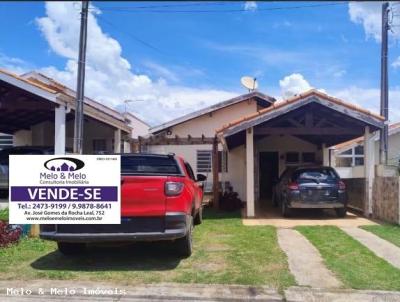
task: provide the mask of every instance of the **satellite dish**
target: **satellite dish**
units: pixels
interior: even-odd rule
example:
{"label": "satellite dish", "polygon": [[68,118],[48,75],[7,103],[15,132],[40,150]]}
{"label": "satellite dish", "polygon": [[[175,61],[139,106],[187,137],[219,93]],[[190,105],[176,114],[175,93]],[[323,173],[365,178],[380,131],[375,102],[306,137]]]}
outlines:
{"label": "satellite dish", "polygon": [[258,88],[258,84],[256,78],[251,77],[247,76],[245,76],[241,78],[241,84],[247,89],[251,92],[257,89]]}

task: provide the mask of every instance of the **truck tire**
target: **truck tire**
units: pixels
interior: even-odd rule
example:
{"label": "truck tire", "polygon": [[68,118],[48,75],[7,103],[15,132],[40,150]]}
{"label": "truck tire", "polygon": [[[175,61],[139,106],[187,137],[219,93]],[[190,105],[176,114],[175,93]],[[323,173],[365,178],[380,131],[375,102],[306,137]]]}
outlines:
{"label": "truck tire", "polygon": [[193,217],[190,217],[190,223],[186,236],[182,238],[177,239],[175,243],[176,245],[176,249],[179,255],[180,256],[186,258],[191,256],[193,249],[192,235],[193,231]]}
{"label": "truck tire", "polygon": [[67,255],[75,255],[80,254],[84,252],[86,248],[86,244],[84,243],[78,243],[62,242],[58,242],[57,245],[58,245],[58,249],[62,254]]}
{"label": "truck tire", "polygon": [[336,213],[337,216],[341,218],[342,218],[346,217],[347,211],[346,207],[342,207],[344,208],[337,208],[335,209]]}
{"label": "truck tire", "polygon": [[203,219],[203,208],[201,205],[200,207],[197,214],[195,216],[194,221],[194,225],[198,225],[202,223]]}

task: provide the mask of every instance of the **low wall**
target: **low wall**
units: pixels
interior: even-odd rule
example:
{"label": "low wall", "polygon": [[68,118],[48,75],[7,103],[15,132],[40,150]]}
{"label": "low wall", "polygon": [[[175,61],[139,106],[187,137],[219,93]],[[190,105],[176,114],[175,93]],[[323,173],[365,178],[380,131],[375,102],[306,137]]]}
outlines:
{"label": "low wall", "polygon": [[400,214],[399,212],[400,210],[399,205],[400,201],[399,190],[399,177],[387,177],[377,176],[374,178],[373,191],[372,205],[373,213],[373,217],[387,222],[399,224],[400,222],[399,218]]}
{"label": "low wall", "polygon": [[345,182],[346,186],[346,190],[348,195],[348,202],[349,206],[361,211],[364,211],[365,205],[365,179],[363,178],[349,178],[347,179],[341,179]]}

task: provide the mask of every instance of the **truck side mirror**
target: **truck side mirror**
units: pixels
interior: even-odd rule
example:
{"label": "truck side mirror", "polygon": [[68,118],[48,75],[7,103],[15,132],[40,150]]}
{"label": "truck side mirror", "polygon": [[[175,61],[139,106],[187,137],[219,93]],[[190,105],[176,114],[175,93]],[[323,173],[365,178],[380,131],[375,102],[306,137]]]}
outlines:
{"label": "truck side mirror", "polygon": [[208,178],[204,175],[202,174],[197,174],[197,181],[204,181]]}

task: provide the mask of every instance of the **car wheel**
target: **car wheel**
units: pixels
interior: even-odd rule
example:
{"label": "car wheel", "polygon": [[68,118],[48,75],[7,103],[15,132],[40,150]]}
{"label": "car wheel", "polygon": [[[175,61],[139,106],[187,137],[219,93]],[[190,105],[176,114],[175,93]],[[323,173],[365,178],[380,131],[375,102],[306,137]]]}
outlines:
{"label": "car wheel", "polygon": [[290,210],[287,205],[285,201],[283,200],[281,203],[281,210],[282,216],[286,217],[290,217]]}
{"label": "car wheel", "polygon": [[203,208],[201,205],[197,214],[196,213],[194,220],[194,224],[197,225],[201,224],[203,220]]}
{"label": "car wheel", "polygon": [[84,252],[86,248],[86,244],[84,243],[76,243],[62,242],[58,242],[57,244],[60,252],[65,255],[75,255],[80,254]]}
{"label": "car wheel", "polygon": [[179,255],[186,258],[187,257],[191,256],[193,249],[193,241],[192,237],[193,229],[193,219],[191,216],[190,221],[190,225],[187,233],[185,237],[176,240],[176,245],[177,251]]}
{"label": "car wheel", "polygon": [[347,211],[346,207],[342,207],[344,208],[336,208],[335,210],[338,217],[342,218],[346,217]]}

